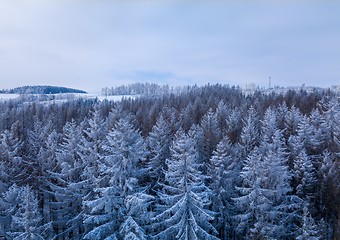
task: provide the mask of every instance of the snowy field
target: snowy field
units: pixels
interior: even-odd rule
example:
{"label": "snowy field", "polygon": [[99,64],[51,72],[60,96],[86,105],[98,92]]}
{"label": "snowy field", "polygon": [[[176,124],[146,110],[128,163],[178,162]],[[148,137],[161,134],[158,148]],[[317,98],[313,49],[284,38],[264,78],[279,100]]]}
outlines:
{"label": "snowy field", "polygon": [[1,101],[5,100],[14,99],[19,97],[19,94],[0,94],[0,99]]}
{"label": "snowy field", "polygon": [[[53,103],[60,102],[64,102],[69,100],[73,100],[81,98],[84,99],[93,99],[97,98],[100,101],[106,100],[111,101],[120,101],[124,98],[135,98],[139,96],[140,95],[123,95],[109,96],[105,96],[98,94],[92,94],[72,93],[62,93],[58,94],[53,94],[49,95],[43,94],[40,97],[39,94],[33,94],[34,97],[37,97],[38,101],[42,103],[46,103],[55,102]],[[6,101],[12,99],[16,99],[20,97],[20,95],[18,94],[0,94],[0,101]],[[46,100],[46,98],[48,99],[50,100]]]}

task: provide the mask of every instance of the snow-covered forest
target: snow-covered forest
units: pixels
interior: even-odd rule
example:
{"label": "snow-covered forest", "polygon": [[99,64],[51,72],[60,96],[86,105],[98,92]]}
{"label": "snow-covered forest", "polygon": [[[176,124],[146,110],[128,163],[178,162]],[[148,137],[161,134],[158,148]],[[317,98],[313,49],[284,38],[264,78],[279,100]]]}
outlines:
{"label": "snow-covered forest", "polygon": [[0,239],[148,239],[296,239],[300,240],[327,239],[340,239],[340,105],[338,95],[330,90],[301,91],[297,92],[289,90],[284,94],[256,92],[245,96],[239,88],[216,84],[199,87],[191,87],[177,93],[170,92],[131,99],[126,98],[119,102],[91,99],[78,99],[60,103],[42,104],[38,102],[23,103],[19,99],[0,102]]}

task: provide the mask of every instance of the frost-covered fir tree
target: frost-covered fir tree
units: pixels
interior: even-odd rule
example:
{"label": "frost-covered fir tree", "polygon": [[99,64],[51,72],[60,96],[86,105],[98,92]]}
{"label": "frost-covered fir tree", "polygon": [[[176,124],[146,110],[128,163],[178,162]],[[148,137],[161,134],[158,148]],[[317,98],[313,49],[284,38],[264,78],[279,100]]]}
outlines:
{"label": "frost-covered fir tree", "polygon": [[325,115],[321,113],[319,109],[314,109],[309,116],[311,125],[314,127],[316,133],[315,136],[318,140],[320,144],[319,145],[319,150],[318,152],[320,156],[322,150],[326,149],[331,141],[329,141],[329,136],[330,138],[329,131],[330,129],[328,124],[326,123],[327,121]]}
{"label": "frost-covered fir tree", "polygon": [[67,237],[71,239],[80,239],[84,230],[82,216],[83,218],[82,209],[82,199],[87,193],[85,188],[86,182],[81,177],[84,169],[84,165],[79,155],[79,145],[81,137],[81,130],[74,120],[67,122],[63,129],[63,137],[62,142],[58,148],[56,158],[58,166],[55,171],[51,172],[51,176],[54,180],[50,186],[53,193],[55,201],[50,203],[53,209],[54,223],[58,230],[58,237],[61,238]]}
{"label": "frost-covered fir tree", "polygon": [[108,132],[107,138],[107,142],[103,144],[105,162],[112,167],[107,167],[105,172],[113,174],[109,182],[118,189],[121,196],[127,196],[129,193],[134,191],[134,183],[136,183],[141,175],[141,166],[143,166],[145,160],[146,152],[144,140],[140,134],[127,119],[124,118],[119,120],[113,129]]}
{"label": "frost-covered fir tree", "polygon": [[285,132],[285,136],[296,135],[297,135],[297,131],[300,120],[301,122],[302,115],[299,109],[294,106],[292,106],[291,109],[288,110],[287,114],[284,119]]}
{"label": "frost-covered fir tree", "polygon": [[26,186],[21,188],[18,196],[19,200],[18,209],[16,213],[12,218],[13,219],[11,229],[11,231],[7,233],[9,236],[16,240],[26,240],[45,239],[51,229],[51,224],[42,224],[42,218],[39,211],[38,206],[38,200],[35,196],[35,194],[30,186]]}
{"label": "frost-covered fir tree", "polygon": [[338,191],[339,181],[338,183],[339,175],[339,168],[338,164],[335,160],[334,154],[333,154],[327,150],[325,150],[322,156],[321,166],[318,173],[320,181],[320,187],[321,191],[319,192],[318,199],[320,199],[320,205],[323,209],[321,215],[323,219],[327,219],[326,224],[328,225],[326,233],[328,238],[332,238],[337,227],[334,222],[336,218],[335,214],[337,209],[338,203],[338,199],[337,195],[339,190]]}
{"label": "frost-covered fir tree", "polygon": [[285,119],[288,114],[289,110],[286,104],[286,102],[281,103],[276,109],[276,113],[277,125],[279,129],[284,131],[286,127],[285,124]]}
{"label": "frost-covered fir tree", "polygon": [[103,151],[102,146],[105,138],[106,130],[106,125],[105,121],[101,117],[100,110],[98,105],[94,105],[94,110],[90,112],[90,118],[84,120],[84,126],[83,133],[84,133],[81,137],[79,144],[79,151],[78,153],[83,165],[84,165],[84,169],[81,175],[82,180],[86,181],[86,187],[92,190],[96,184],[96,180],[99,175],[100,156]]}
{"label": "frost-covered fir tree", "polygon": [[238,181],[241,168],[238,155],[240,155],[235,146],[232,146],[227,136],[225,136],[219,143],[211,159],[211,167],[208,173],[211,180],[210,188],[212,189],[212,210],[217,213],[214,221],[214,225],[220,234],[221,239],[229,239],[235,236],[235,230],[234,217],[236,213],[236,207],[231,199],[237,197],[236,188],[236,184]]}
{"label": "frost-covered fir tree", "polygon": [[42,217],[44,222],[51,222],[51,217],[49,201],[51,200],[51,191],[49,183],[53,181],[50,177],[50,171],[54,170],[56,166],[56,161],[55,157],[56,153],[56,146],[59,140],[55,131],[52,131],[54,127],[52,121],[42,122],[35,116],[34,121],[33,129],[28,131],[26,143],[28,142],[27,146],[28,152],[24,155],[25,178],[24,182],[30,185],[37,194],[37,198],[39,202],[39,210],[41,211]]}
{"label": "frost-covered fir tree", "polygon": [[227,104],[222,100],[221,100],[218,105],[216,109],[216,114],[218,125],[221,130],[222,134],[224,134],[226,129],[226,121],[228,114],[229,116],[230,110]]}
{"label": "frost-covered fir tree", "polygon": [[292,190],[290,185],[291,175],[288,169],[288,161],[287,148],[283,136],[282,130],[279,130],[277,126],[277,114],[274,109],[268,108],[262,121],[261,132],[261,140],[259,150],[262,155],[263,173],[261,186],[265,189],[265,195],[271,203],[270,202],[271,207],[268,209],[266,214],[269,214],[270,218],[268,226],[270,226],[269,235],[272,237],[279,237],[291,234],[296,228],[294,224],[295,214],[296,210],[299,209],[299,203],[302,201],[297,197],[290,194]]}
{"label": "frost-covered fir tree", "polygon": [[294,213],[294,209],[298,208],[299,199],[287,195],[291,190],[289,185],[290,175],[286,163],[287,159],[280,129],[275,131],[271,139],[265,138],[266,142],[262,142],[260,148],[255,148],[251,154],[246,160],[243,168],[241,172],[241,176],[243,180],[241,187],[238,188],[242,196],[234,198],[241,212],[236,218],[239,222],[239,231],[246,235],[248,239],[263,239],[279,238],[284,236],[294,230],[294,226],[290,226],[290,221],[293,217]]}
{"label": "frost-covered fir tree", "polygon": [[154,239],[184,239],[188,240],[195,239],[218,239],[213,235],[218,234],[210,222],[214,219],[213,213],[205,208],[210,202],[208,198],[209,189],[205,186],[196,161],[197,154],[195,149],[193,140],[180,129],[176,134],[171,150],[171,156],[167,161],[168,169],[166,172],[166,182],[163,187],[163,191],[158,194],[163,204],[159,206],[160,213],[154,219],[153,229],[159,229],[158,233],[154,235]]}
{"label": "frost-covered fir tree", "polygon": [[340,200],[338,196],[339,190],[340,166],[339,168],[340,152],[340,105],[338,97],[334,97],[322,105],[323,111],[324,121],[322,124],[322,129],[325,130],[325,141],[327,148],[321,155],[321,167],[319,172],[321,181],[322,197],[321,201],[322,215],[328,225],[327,236],[336,238],[340,238],[339,221],[335,213],[340,212]]}
{"label": "frost-covered fir tree", "polygon": [[226,120],[226,133],[230,140],[233,145],[239,141],[240,134],[242,130],[242,119],[241,110],[237,108],[234,108],[228,116]]}
{"label": "frost-covered fir tree", "polygon": [[15,184],[13,184],[8,190],[1,193],[0,198],[0,236],[4,238],[4,239],[8,238],[7,233],[16,229],[12,229],[11,225],[12,221],[12,218],[16,213],[18,209],[20,201],[19,196],[21,189]]}
{"label": "frost-covered fir tree", "polygon": [[332,152],[336,152],[339,156],[340,148],[340,104],[338,100],[338,97],[334,97],[325,104],[321,106],[324,108],[323,117],[324,115],[324,120],[323,127],[326,131],[326,139],[328,147]]}
{"label": "frost-covered fir tree", "polygon": [[294,160],[293,173],[293,187],[295,187],[296,195],[305,200],[306,202],[308,195],[310,198],[312,187],[313,189],[313,184],[315,183],[314,172],[313,173],[314,168],[312,163],[303,149]]}
{"label": "frost-covered fir tree", "polygon": [[265,195],[265,189],[261,185],[263,174],[263,163],[261,160],[261,155],[259,152],[258,148],[255,148],[247,158],[244,162],[244,166],[242,170],[240,175],[242,179],[242,185],[236,188],[240,191],[241,196],[234,199],[241,213],[242,214],[237,215],[236,219],[239,224],[237,229],[240,234],[246,236],[246,239],[259,239],[269,237],[266,229],[267,227],[266,220],[267,220],[264,216],[266,210],[270,209],[270,201]]}
{"label": "frost-covered fir tree", "polygon": [[188,136],[194,141],[195,146],[194,146],[197,152],[197,163],[201,164],[199,168],[203,168],[201,166],[203,162],[203,157],[204,155],[203,150],[204,152],[203,145],[204,147],[203,136],[203,132],[202,128],[198,125],[192,125],[188,132]]}
{"label": "frost-covered fir tree", "polygon": [[297,136],[300,147],[301,146],[305,149],[307,154],[309,155],[313,155],[317,153],[318,148],[320,144],[320,141],[317,137],[317,129],[313,126],[311,124],[310,118],[306,116],[302,116],[304,117],[301,117],[301,120],[298,125],[297,132]]}
{"label": "frost-covered fir tree", "polygon": [[60,135],[53,131],[47,136],[45,143],[45,147],[41,148],[38,154],[37,158],[40,164],[41,168],[41,176],[37,179],[39,183],[38,196],[39,204],[43,219],[45,223],[52,221],[51,203],[54,201],[54,193],[52,190],[51,186],[55,184],[55,180],[53,172],[57,172],[58,165],[57,160],[57,154]]}
{"label": "frost-covered fir tree", "polygon": [[162,113],[157,120],[156,124],[153,126],[152,130],[149,134],[149,140],[150,158],[149,162],[150,172],[150,176],[153,182],[153,185],[158,181],[162,183],[164,182],[164,172],[166,169],[166,160],[170,155],[170,145],[172,137],[170,128],[167,122],[164,118]]}
{"label": "frost-covered fir tree", "polygon": [[209,110],[203,117],[201,121],[202,137],[202,145],[203,143],[202,150],[202,167],[201,169],[203,174],[207,174],[207,173],[211,167],[210,164],[211,166],[210,160],[214,150],[215,150],[217,145],[221,139],[222,137],[221,129],[219,127],[217,117],[215,113],[214,113],[212,109],[209,109]]}
{"label": "frost-covered fir tree", "polygon": [[261,148],[265,151],[267,150],[265,147],[266,144],[270,144],[273,143],[273,139],[272,138],[274,135],[278,130],[276,113],[274,109],[270,108],[268,108],[265,113],[262,121],[260,122],[262,123],[260,132],[261,136],[261,139],[260,139],[262,146]]}
{"label": "frost-covered fir tree", "polygon": [[124,202],[126,211],[125,218],[124,222],[121,225],[119,231],[119,235],[121,239],[142,240],[147,240],[147,235],[142,227],[136,222],[143,223],[147,219],[142,219],[150,216],[149,208],[151,203],[154,199],[154,197],[150,195],[146,194],[142,192],[137,192],[134,194],[132,194],[126,197]]}
{"label": "frost-covered fir tree", "polygon": [[310,214],[308,208],[308,204],[305,204],[304,208],[303,206],[303,213],[301,221],[301,228],[299,229],[299,233],[297,237],[295,238],[298,240],[317,240],[321,239],[318,236],[318,227],[314,220]]}
{"label": "frost-covered fir tree", "polygon": [[[90,113],[90,119],[85,119],[83,125],[84,125],[83,134],[81,137],[79,144],[79,150],[78,154],[84,167],[80,177],[84,183],[84,190],[86,194],[83,198],[83,201],[85,201],[92,198],[94,193],[92,190],[99,186],[100,176],[99,178],[100,173],[101,155],[103,151],[102,146],[105,138],[106,130],[106,122],[102,119],[99,107],[98,105],[95,105],[93,110]],[[88,214],[89,209],[84,206],[83,210],[84,214]],[[86,230],[85,228],[85,234],[90,230],[88,225]]]}
{"label": "frost-covered fir tree", "polygon": [[35,117],[34,122],[33,129],[28,131],[27,137],[29,138],[27,139],[28,145],[28,151],[27,155],[30,159],[35,160],[37,157],[41,148],[46,146],[45,142],[47,137],[52,131],[54,127],[52,122],[50,121],[49,121],[45,123],[41,122],[37,117]]}
{"label": "frost-covered fir tree", "polygon": [[18,152],[22,143],[19,139],[14,136],[13,135],[12,131],[5,130],[1,135],[0,152],[0,167],[2,171],[0,173],[0,190],[5,191],[9,188],[12,184],[17,183],[17,184],[22,183],[24,170],[22,162],[22,158]]}
{"label": "frost-covered fir tree", "polygon": [[85,221],[85,223],[90,229],[83,239],[111,239],[123,237],[119,234],[120,225],[126,221],[126,217],[132,217],[136,222],[136,214],[140,217],[139,224],[147,221],[147,214],[143,215],[139,212],[135,214],[129,214],[129,209],[126,205],[130,195],[136,194],[141,190],[138,183],[142,174],[141,167],[144,161],[146,152],[145,147],[144,140],[139,133],[126,118],[118,120],[113,129],[108,132],[107,140],[103,145],[103,153],[102,157],[103,164],[100,165],[101,176],[99,187],[95,188],[95,196],[90,200],[85,201],[84,205],[90,208],[90,212]]}
{"label": "frost-covered fir tree", "polygon": [[192,116],[195,114],[195,110],[194,107],[192,103],[190,103],[185,107],[187,108],[182,109],[179,115],[181,128],[185,131],[188,131],[193,124],[194,124],[195,120]]}
{"label": "frost-covered fir tree", "polygon": [[133,218],[134,217],[128,216],[126,220],[123,223],[120,228],[119,233],[119,234],[124,237],[121,239],[128,240],[146,240],[146,236],[143,229],[139,226]]}
{"label": "frost-covered fir tree", "polygon": [[250,107],[247,113],[248,113],[247,117],[243,122],[243,126],[242,131],[240,137],[240,146],[241,144],[243,150],[242,152],[242,156],[244,160],[252,150],[257,146],[258,146],[260,141],[259,130],[260,121],[259,120],[255,108],[251,107]]}

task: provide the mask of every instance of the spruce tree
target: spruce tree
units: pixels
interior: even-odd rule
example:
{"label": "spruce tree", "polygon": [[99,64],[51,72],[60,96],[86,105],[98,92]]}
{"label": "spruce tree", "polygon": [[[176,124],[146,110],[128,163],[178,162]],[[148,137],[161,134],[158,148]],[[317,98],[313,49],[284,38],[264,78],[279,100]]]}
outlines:
{"label": "spruce tree", "polygon": [[54,200],[51,204],[53,211],[53,216],[54,225],[58,229],[57,238],[63,238],[80,239],[84,231],[82,208],[82,199],[87,193],[84,184],[86,184],[81,177],[82,173],[84,169],[84,165],[79,155],[79,145],[81,137],[81,130],[74,120],[70,122],[67,122],[63,130],[63,138],[57,150],[56,160],[58,165],[52,173],[51,171],[51,176],[54,180],[51,182],[50,186],[54,196]]}
{"label": "spruce tree", "polygon": [[39,211],[38,200],[35,196],[35,194],[32,189],[32,188],[28,186],[22,187],[18,196],[19,200],[18,209],[16,213],[12,218],[13,219],[11,229],[11,231],[7,233],[14,239],[30,240],[41,239],[45,239],[51,229],[51,224],[43,224],[41,215]]}
{"label": "spruce tree", "polygon": [[154,228],[161,230],[153,237],[156,239],[172,239],[176,238],[181,239],[218,239],[213,234],[218,234],[210,222],[214,219],[214,214],[205,208],[210,202],[208,198],[209,189],[205,186],[199,171],[196,159],[197,155],[194,142],[189,136],[180,129],[176,134],[171,150],[171,156],[167,161],[168,169],[166,172],[166,182],[163,187],[163,191],[158,193],[162,203],[159,207],[160,213],[154,219]]}
{"label": "spruce tree", "polygon": [[311,216],[308,209],[308,204],[304,204],[306,205],[303,208],[303,213],[301,221],[301,228],[300,228],[298,236],[295,238],[298,240],[318,240],[320,239],[318,235],[318,227],[314,220]]}
{"label": "spruce tree", "polygon": [[[146,152],[145,147],[144,140],[139,133],[126,118],[118,120],[113,129],[108,132],[107,141],[103,143],[103,147],[102,163],[99,168],[101,172],[99,186],[94,189],[95,193],[92,199],[87,200],[83,203],[91,210],[86,218],[85,223],[89,229],[88,233],[84,237],[84,239],[112,239],[121,237],[119,231],[121,225],[131,217],[136,222],[137,216],[141,218],[138,224],[145,224],[147,217],[147,213],[141,216],[139,212],[132,214],[127,204],[130,197],[141,192],[139,184],[142,174],[141,168],[144,161]],[[145,195],[136,195],[141,196],[145,197]]]}
{"label": "spruce tree", "polygon": [[14,184],[8,188],[9,189],[5,191],[0,194],[0,236],[4,238],[5,239],[11,237],[7,234],[9,233],[9,234],[17,229],[13,228],[12,227],[12,217],[17,213],[19,206],[20,201],[19,196],[21,189],[15,184]]}
{"label": "spruce tree", "polygon": [[220,142],[213,154],[211,161],[211,167],[208,172],[211,182],[210,187],[212,191],[211,197],[212,201],[212,210],[217,213],[217,214],[214,220],[214,225],[217,229],[220,235],[221,239],[229,239],[235,236],[235,224],[234,218],[237,210],[233,200],[231,199],[237,197],[236,184],[238,183],[241,166],[238,155],[238,151],[231,144],[227,136],[225,136]]}
{"label": "spruce tree", "polygon": [[241,212],[236,218],[239,222],[239,231],[247,236],[247,239],[280,238],[295,230],[292,221],[295,210],[298,206],[299,199],[295,197],[291,197],[287,194],[292,191],[289,185],[290,176],[286,162],[287,160],[282,134],[279,129],[274,132],[267,131],[273,135],[269,138],[265,136],[259,148],[256,147],[245,161],[241,174],[243,181],[241,186],[237,188],[240,192],[242,196],[234,198]]}
{"label": "spruce tree", "polygon": [[169,126],[167,122],[164,118],[162,113],[157,120],[156,124],[153,126],[152,130],[149,134],[149,140],[150,158],[149,163],[150,171],[150,175],[152,182],[153,187],[157,182],[164,183],[164,172],[166,169],[166,160],[170,155],[170,145],[172,138],[171,131]]}
{"label": "spruce tree", "polygon": [[202,169],[201,169],[203,174],[207,174],[207,173],[211,167],[210,164],[211,166],[210,160],[214,150],[215,150],[217,145],[221,139],[222,137],[221,129],[219,127],[217,117],[215,113],[214,113],[212,109],[209,109],[209,110],[203,117],[201,121],[202,137]]}
{"label": "spruce tree", "polygon": [[248,113],[247,117],[243,121],[243,126],[242,131],[240,137],[240,144],[243,150],[242,153],[242,159],[246,159],[249,154],[255,147],[259,145],[260,139],[259,132],[259,127],[260,123],[257,112],[256,112],[255,108],[251,107],[250,107],[247,113]]}

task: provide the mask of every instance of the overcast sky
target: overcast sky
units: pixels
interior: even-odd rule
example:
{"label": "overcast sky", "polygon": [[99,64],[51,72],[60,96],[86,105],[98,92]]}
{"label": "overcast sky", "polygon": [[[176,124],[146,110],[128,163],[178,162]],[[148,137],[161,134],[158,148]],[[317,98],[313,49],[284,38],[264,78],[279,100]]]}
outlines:
{"label": "overcast sky", "polygon": [[323,0],[316,1],[288,0],[281,1],[233,0],[180,0],[176,1],[116,0],[57,0],[0,0],[0,88],[11,88],[24,85],[56,85],[77,88],[92,92],[100,92],[102,87],[108,87],[137,82],[149,82],[166,83],[172,85],[218,83],[243,86],[248,83],[254,83],[261,86],[268,86],[269,75],[272,80],[272,85],[291,86],[307,85],[325,87],[340,84],[340,2]]}

